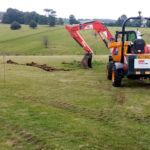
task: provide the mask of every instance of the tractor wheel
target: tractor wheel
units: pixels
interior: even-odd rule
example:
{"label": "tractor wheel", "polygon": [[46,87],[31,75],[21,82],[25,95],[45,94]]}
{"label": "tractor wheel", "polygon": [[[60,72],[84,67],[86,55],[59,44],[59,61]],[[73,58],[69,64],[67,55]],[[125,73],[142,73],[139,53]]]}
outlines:
{"label": "tractor wheel", "polygon": [[111,60],[109,63],[108,61],[107,68],[107,78],[108,80],[112,80],[112,74],[113,62]]}
{"label": "tractor wheel", "polygon": [[120,69],[116,69],[116,66],[113,66],[112,73],[112,85],[115,87],[120,87],[121,85],[122,80],[121,71]]}

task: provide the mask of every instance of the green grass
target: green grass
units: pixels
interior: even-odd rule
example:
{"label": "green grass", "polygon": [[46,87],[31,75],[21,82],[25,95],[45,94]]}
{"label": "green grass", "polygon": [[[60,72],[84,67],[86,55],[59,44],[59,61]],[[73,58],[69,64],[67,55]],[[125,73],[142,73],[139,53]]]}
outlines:
{"label": "green grass", "polygon": [[[0,25],[1,34],[0,37],[0,50],[1,54],[4,53],[8,55],[43,55],[70,54],[74,53],[75,54],[82,53],[82,51],[81,51],[70,37],[63,27],[49,28],[51,27],[45,26],[40,26],[36,29],[35,30],[31,29],[27,26],[22,26],[22,29],[15,31],[10,30],[9,27],[9,26],[4,25]],[[43,44],[43,41],[44,37],[48,37],[49,44],[49,48],[45,48]],[[72,47],[71,51],[70,48],[70,47]]]}
{"label": "green grass", "polygon": [[[10,30],[9,25],[2,25],[1,23],[0,28],[1,33],[0,38],[0,52],[1,54],[12,55],[75,55],[84,54],[84,52],[80,46],[73,40],[63,26],[52,28],[51,28],[47,26],[40,26],[36,29],[34,30],[29,28],[28,26],[22,25],[22,29],[15,31]],[[98,37],[96,39],[93,35],[93,31],[83,31],[81,33],[85,39],[91,47],[95,53],[96,54],[108,54],[109,52],[102,42],[100,40]],[[48,48],[45,48],[43,44],[44,37],[48,37],[49,44]],[[117,29],[115,28],[110,28],[113,33]]]}
{"label": "green grass", "polygon": [[[45,26],[39,26],[36,30],[31,29],[27,26],[23,25],[21,30],[13,31],[9,29],[9,25],[4,25],[0,24],[0,54],[4,55],[4,61],[2,56],[0,58],[0,142],[0,149],[5,150],[14,150],[18,149],[25,150],[43,149],[54,150],[126,150],[150,150],[150,104],[149,97],[150,81],[132,81],[125,79],[123,81],[123,87],[119,88],[112,87],[111,82],[106,79],[106,68],[107,56],[109,52],[104,45],[99,39],[93,36],[93,31],[86,31],[81,33],[93,49],[95,53],[93,64],[93,69],[86,70],[82,69],[79,63],[84,52],[65,30],[63,26],[52,28]],[[21,64],[25,64],[33,61],[40,64],[45,64],[59,68],[70,69],[70,71],[63,71],[47,72],[41,69],[24,65],[18,65],[4,64],[3,62],[10,59]],[[146,41],[150,43],[149,34],[149,30],[143,28],[141,32],[145,34]],[[44,49],[43,42],[43,37],[48,37],[49,41],[49,47]],[[118,28],[109,28],[113,35]]]}
{"label": "green grass", "polygon": [[[0,24],[0,32],[1,30],[0,39],[0,54],[11,55],[77,55],[84,54],[84,52],[80,46],[73,40],[63,26],[62,26],[51,28],[47,26],[40,26],[39,25],[37,29],[31,29],[27,26],[22,24],[22,28],[20,30],[14,31],[10,30],[9,25],[6,25]],[[95,39],[94,35],[94,31],[82,31],[81,33],[87,42],[91,47],[93,49],[94,53],[100,55],[109,54],[109,51],[105,46],[100,40],[98,36]],[[144,29],[140,29],[145,35],[143,36],[147,39],[145,40],[150,43],[149,36],[150,34],[149,29],[143,28]],[[49,44],[48,48],[44,48],[43,41],[44,37],[48,37]],[[109,29],[113,36],[114,35],[116,30],[120,30],[121,29],[116,27],[113,27],[109,28]]]}
{"label": "green grass", "polygon": [[[29,150],[36,149],[89,150],[100,150],[146,150],[150,149],[150,109],[149,92],[150,84],[149,83],[135,81],[123,80],[123,87],[119,88],[115,88],[111,86],[111,81],[106,80],[105,68],[107,56],[95,56],[93,65],[94,69],[85,70],[80,67],[77,61],[81,60],[81,56],[68,56],[7,56],[5,60],[11,59],[21,64],[33,61],[42,64],[46,63],[46,64],[60,68],[72,69],[69,71],[46,72],[38,68],[21,65],[15,65],[5,64],[5,83],[4,80],[4,68],[3,59],[0,60],[0,104],[0,149],[5,150],[27,149]],[[62,64],[62,62],[66,62],[66,64]]]}

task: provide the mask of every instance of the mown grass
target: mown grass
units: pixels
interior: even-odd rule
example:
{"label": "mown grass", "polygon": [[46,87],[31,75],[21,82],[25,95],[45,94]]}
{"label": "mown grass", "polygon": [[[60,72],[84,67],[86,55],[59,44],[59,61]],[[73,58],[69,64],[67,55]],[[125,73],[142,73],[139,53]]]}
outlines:
{"label": "mown grass", "polygon": [[[93,69],[85,70],[81,68],[79,62],[82,58],[83,50],[72,39],[63,27],[50,28],[46,26],[39,26],[35,31],[26,26],[22,26],[22,30],[14,31],[10,30],[8,25],[4,25],[0,24],[0,52],[4,57],[0,57],[0,145],[0,149],[4,150],[29,149],[52,149],[76,150],[80,149],[87,150],[100,150],[98,149],[107,150],[128,150],[148,150],[150,146],[150,110],[149,93],[150,85],[149,81],[132,81],[124,79],[122,88],[115,88],[111,86],[111,81],[106,80],[106,67],[107,55],[109,52],[98,38],[93,37],[93,31],[89,31],[81,32],[96,54],[101,54],[101,56],[95,55],[93,63]],[[47,72],[41,69],[24,65],[20,65],[4,64],[9,58],[21,64],[25,64],[33,61],[39,64],[45,64],[59,68],[70,69],[70,71],[61,71]],[[48,37],[49,43],[49,47],[44,49],[43,41],[44,37]],[[146,40],[149,41],[149,34],[148,29],[143,28],[141,33],[145,33]],[[113,34],[119,28],[109,28]],[[23,55],[21,56],[7,56],[9,55]],[[31,55],[29,56],[22,56],[24,55]],[[37,56],[30,56],[32,55],[39,55]]]}
{"label": "mown grass", "polygon": [[[148,150],[150,147],[149,136],[150,138],[150,109],[149,92],[150,86],[149,82],[135,81],[124,80],[122,88],[115,88],[111,86],[111,81],[106,80],[105,68],[107,56],[95,56],[93,64],[93,69],[85,70],[81,68],[78,62],[82,56],[12,56],[6,56],[5,60],[11,59],[21,64],[33,61],[42,64],[46,63],[50,66],[54,66],[58,68],[72,69],[69,71],[46,72],[38,68],[22,65],[3,64],[3,60],[1,57],[0,70],[0,141],[0,149],[6,150],[27,149],[53,149],[76,150],[80,149],[107,150],[125,150],[129,149],[142,150]],[[5,81],[4,78],[4,65],[5,67]]]}
{"label": "mown grass", "polygon": [[[35,30],[31,29],[27,26],[22,26],[22,29],[15,31],[13,31],[9,29],[9,25],[0,25],[1,34],[0,37],[0,50],[1,54],[5,53],[7,55],[43,55],[70,54],[73,52],[75,53],[73,54],[79,54],[77,53],[81,51],[76,47],[76,43],[74,43],[73,42],[71,38],[68,36],[66,35],[68,34],[65,30],[63,26],[61,27],[51,28],[47,26],[40,26],[36,29]],[[48,48],[45,48],[43,41],[46,36],[48,38],[49,46]],[[70,51],[70,47],[72,47],[71,49]],[[73,43],[73,47],[72,44],[72,42]]]}
{"label": "mown grass", "polygon": [[[15,31],[10,30],[9,25],[6,25],[0,24],[0,32],[1,30],[0,39],[0,52],[1,54],[10,55],[77,55],[84,54],[84,52],[80,46],[70,37],[69,33],[65,30],[64,26],[62,26],[51,28],[47,26],[40,26],[39,25],[37,29],[32,29],[30,28],[26,25],[22,25],[22,29]],[[87,42],[91,47],[93,49],[94,53],[100,55],[109,54],[109,51],[102,42],[97,35],[97,37],[94,36],[94,31],[81,31],[81,33]],[[144,35],[145,39],[146,37],[146,41],[150,43],[149,36],[150,34],[149,29],[144,28],[140,29]],[[109,28],[109,29],[113,36],[114,35],[116,30],[121,30],[121,28],[114,27]],[[48,40],[48,48],[45,48],[43,41],[46,37]],[[134,28],[131,29],[135,30]]]}

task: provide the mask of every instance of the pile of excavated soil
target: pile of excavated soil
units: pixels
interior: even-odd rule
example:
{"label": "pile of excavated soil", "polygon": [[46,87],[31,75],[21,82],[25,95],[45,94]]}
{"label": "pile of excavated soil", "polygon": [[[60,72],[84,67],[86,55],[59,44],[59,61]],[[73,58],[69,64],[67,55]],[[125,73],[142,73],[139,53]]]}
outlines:
{"label": "pile of excavated soil", "polygon": [[39,64],[35,63],[36,62],[32,62],[30,63],[26,63],[27,66],[31,66],[43,69],[43,70],[51,72],[52,71],[71,71],[69,69],[57,68],[49,66],[45,64],[41,64],[43,65]]}
{"label": "pile of excavated soil", "polygon": [[8,62],[6,63],[11,64],[19,64],[15,62],[10,59],[6,61]]}
{"label": "pile of excavated soil", "polygon": [[11,60],[10,58],[8,61],[7,59],[7,64],[12,64],[19,65],[23,65],[35,67],[42,69],[45,71],[51,72],[56,71],[70,71],[70,69],[58,68],[54,68],[56,67],[49,66],[45,64],[40,64],[33,62],[24,64],[20,64]]}

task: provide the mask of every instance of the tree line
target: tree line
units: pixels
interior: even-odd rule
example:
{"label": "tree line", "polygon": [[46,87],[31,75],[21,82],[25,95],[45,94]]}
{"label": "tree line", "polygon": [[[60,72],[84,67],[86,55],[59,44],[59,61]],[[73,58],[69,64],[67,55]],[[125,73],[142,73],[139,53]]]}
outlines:
{"label": "tree line", "polygon": [[[150,27],[150,21],[144,20],[131,20],[127,22],[127,26],[132,27]],[[116,21],[117,22],[112,23],[108,23],[107,25],[112,26],[122,26],[124,21],[127,19],[127,16],[124,14],[120,16]]]}
{"label": "tree line", "polygon": [[[150,21],[140,20],[130,20],[127,24],[127,26],[136,27],[150,27]],[[115,21],[111,21],[111,18],[109,23],[108,21],[106,22],[103,23],[106,24],[108,26],[120,26],[120,28],[123,24],[123,23],[127,18],[128,17],[124,14],[122,15]],[[71,24],[76,24],[80,23],[80,20],[84,21],[84,19],[82,20],[83,19],[77,20],[76,19],[74,15],[70,15],[69,18],[70,25]],[[97,19],[103,22],[104,19]]]}
{"label": "tree line", "polygon": [[[41,15],[34,11],[32,12],[24,12],[16,9],[10,8],[8,8],[6,12],[3,15],[2,20],[1,22],[5,24],[10,24],[14,22],[15,21],[21,24],[30,24],[31,21],[35,21],[38,24],[45,25],[49,24],[49,26],[55,26],[56,24],[61,25],[65,24],[64,23],[62,18],[57,18],[56,15],[56,11],[55,11],[51,9],[48,14],[49,15]],[[45,11],[47,10],[45,9],[44,9]]]}
{"label": "tree line", "polygon": [[49,26],[61,25],[69,23],[72,24],[76,24],[80,22],[75,18],[75,16],[74,15],[70,15],[68,20],[68,18],[55,17],[58,15],[56,15],[56,11],[55,11],[52,9],[44,9],[44,10],[46,13],[46,15],[41,15],[34,11],[30,12],[24,12],[16,9],[10,8],[8,8],[6,12],[2,13],[1,14],[1,22],[5,24],[12,24],[14,21],[19,23],[22,24],[30,24],[30,22],[36,22],[36,23],[41,25],[45,25],[49,24]]}
{"label": "tree line", "polygon": [[[41,15],[34,11],[32,12],[23,12],[19,10],[11,8],[8,8],[6,12],[3,15],[2,19],[2,23],[6,24],[10,24],[14,21],[15,21],[21,24],[30,24],[31,20],[33,23],[33,21],[37,23],[38,24],[45,25],[49,24],[49,26],[61,25],[69,23],[70,24],[79,24],[80,22],[80,20],[85,20],[83,19],[76,19],[74,15],[72,14],[68,17],[70,18],[59,18],[55,16],[57,16],[56,13],[57,12],[52,9],[44,9],[44,10],[46,13],[46,15]],[[123,22],[127,19],[127,16],[124,14],[123,14],[115,21],[111,22],[111,21],[106,23],[104,22],[107,26],[122,26]],[[136,27],[142,27],[140,26],[146,27],[150,27],[150,21],[144,22],[140,20],[132,20],[126,25]]]}

